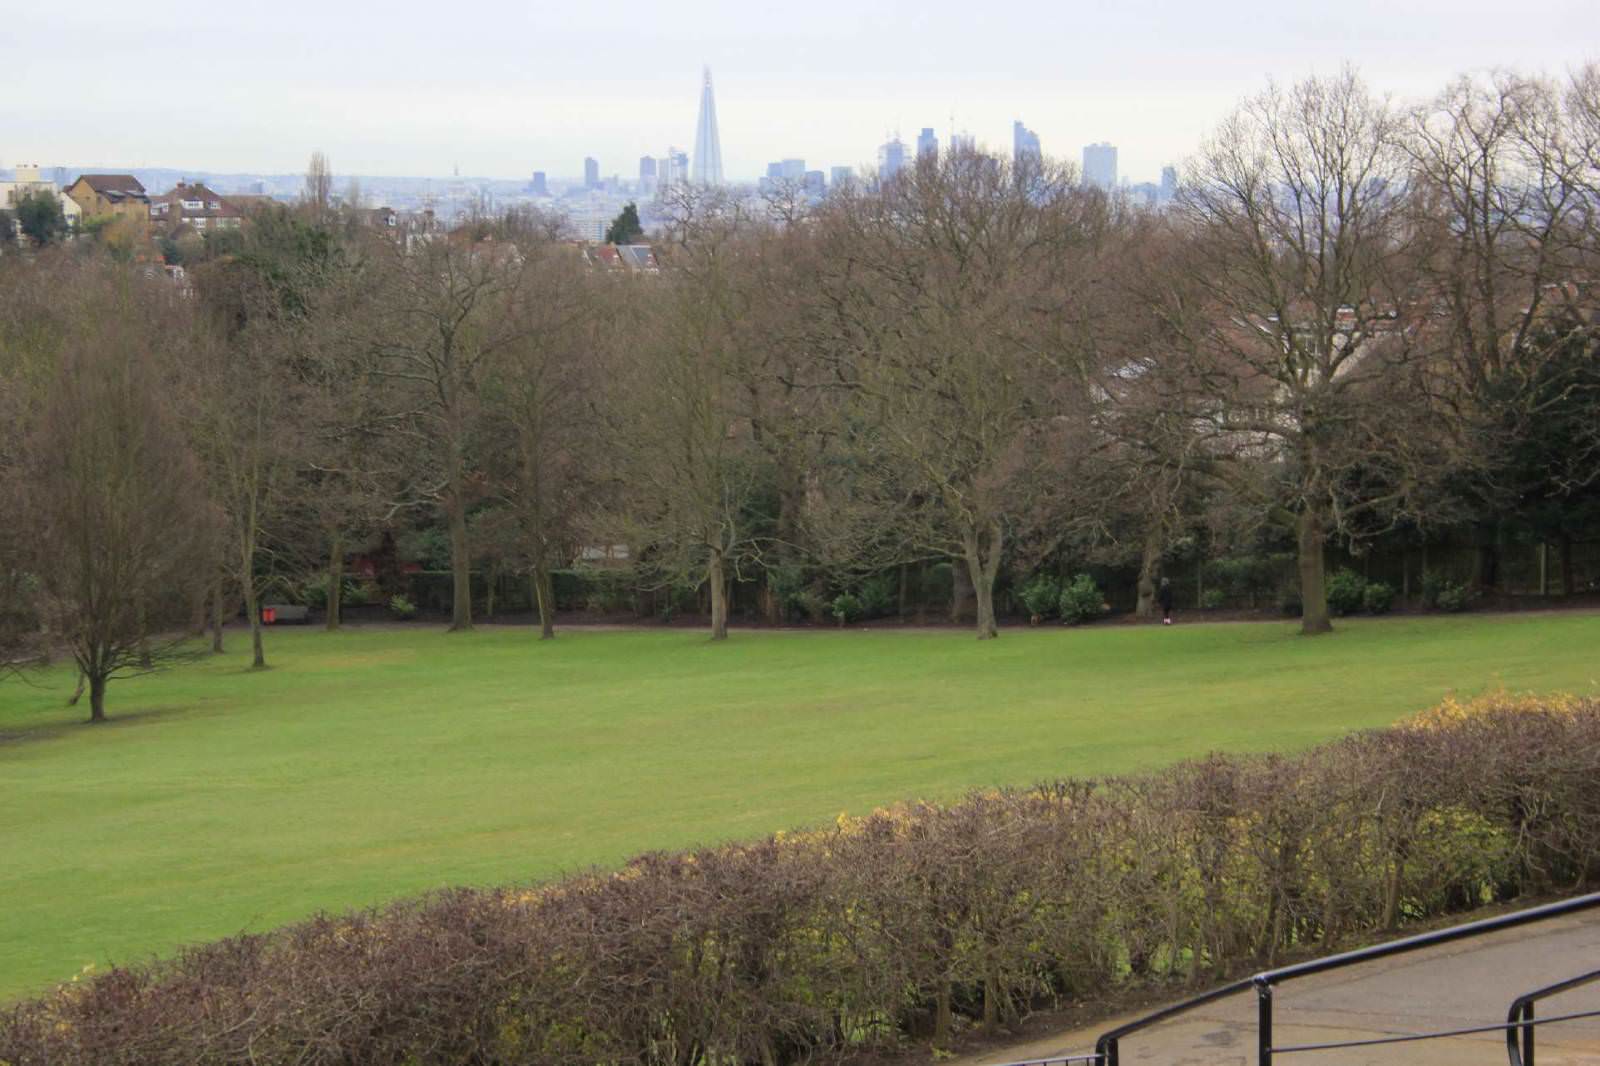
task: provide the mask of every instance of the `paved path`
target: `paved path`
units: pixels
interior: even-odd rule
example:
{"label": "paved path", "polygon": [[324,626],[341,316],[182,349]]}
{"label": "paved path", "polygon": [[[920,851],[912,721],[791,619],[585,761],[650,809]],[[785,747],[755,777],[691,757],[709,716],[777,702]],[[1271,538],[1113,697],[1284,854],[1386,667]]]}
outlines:
{"label": "paved path", "polygon": [[[1503,1022],[1510,1003],[1517,995],[1600,967],[1600,915],[1591,911],[1295,981],[1274,990],[1274,1044],[1279,1045],[1364,1039]],[[1248,992],[1202,1008],[1121,1042],[1120,1062],[1148,1066],[1252,1066],[1256,1063],[1255,996]],[[1275,1055],[1275,1066],[1492,1066],[1508,1062],[1503,1032],[1366,1048]],[[1539,1027],[1537,1034],[1537,1066],[1600,1066],[1600,1017]],[[990,1066],[1092,1051],[1097,1035],[1133,1017],[1111,1019],[1091,1030],[1066,1032],[1025,1044],[948,1062],[945,1066]],[[1600,1009],[1600,982],[1540,1002],[1536,1017]]]}

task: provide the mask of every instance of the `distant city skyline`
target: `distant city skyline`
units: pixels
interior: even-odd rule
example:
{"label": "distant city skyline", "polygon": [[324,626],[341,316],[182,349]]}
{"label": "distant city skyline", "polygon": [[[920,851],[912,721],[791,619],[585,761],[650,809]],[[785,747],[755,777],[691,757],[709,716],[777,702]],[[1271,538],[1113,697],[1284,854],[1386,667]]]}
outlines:
{"label": "distant city skyline", "polygon": [[[699,68],[715,70],[722,169],[727,181],[754,182],[772,159],[802,158],[821,168],[874,166],[878,147],[895,135],[910,143],[927,127],[945,147],[965,132],[986,150],[1009,153],[1017,119],[1037,134],[1046,157],[1077,163],[1084,144],[1117,144],[1120,174],[1132,182],[1157,181],[1163,165],[1182,163],[1243,96],[1354,62],[1374,89],[1407,101],[1432,96],[1456,74],[1500,66],[1555,75],[1600,55],[1593,34],[1560,31],[1592,24],[1592,2],[1528,0],[1511,19],[1485,0],[1424,0],[1408,5],[1349,0],[1336,11],[1249,0],[1192,5],[1156,0],[1140,5],[1053,5],[1025,2],[977,11],[968,3],[818,0],[793,17],[773,21],[758,6],[726,0],[687,0],[677,5],[532,5],[486,0],[472,19],[446,19],[419,0],[400,0],[376,22],[359,9],[294,0],[264,6],[219,0],[201,8],[160,0],[133,7],[107,0],[81,0],[75,5],[27,5],[10,14],[0,50],[9,88],[0,97],[0,165],[166,167],[263,174],[301,170],[313,150],[326,151],[337,174],[416,176],[460,174],[523,181],[536,169],[560,179],[579,177],[584,156],[597,158],[602,175],[634,173],[637,159],[694,142]],[[176,62],[172,32],[182,25],[185,44]]]}

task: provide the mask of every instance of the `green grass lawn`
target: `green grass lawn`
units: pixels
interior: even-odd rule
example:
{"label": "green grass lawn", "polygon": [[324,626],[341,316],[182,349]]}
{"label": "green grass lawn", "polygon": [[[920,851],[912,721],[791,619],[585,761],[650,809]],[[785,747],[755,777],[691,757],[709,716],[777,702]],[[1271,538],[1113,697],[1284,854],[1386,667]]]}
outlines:
{"label": "green grass lawn", "polygon": [[450,884],[533,880],[658,849],[764,834],[907,798],[951,799],[970,787],[1129,771],[1209,751],[1299,748],[1356,728],[1383,725],[1446,696],[1490,689],[1595,691],[1600,674],[1600,614],[1344,622],[1333,637],[1304,640],[1286,623],[1008,630],[1000,641],[980,644],[964,631],[741,633],[717,647],[695,631],[571,632],[542,645],[524,628],[491,628],[456,636],[431,628],[269,633],[270,672],[247,671],[246,638],[234,633],[228,656],[110,687],[107,726],[79,725],[87,710],[62,707],[74,677],[60,668],[35,687],[0,685],[0,999],[38,990],[92,962],[133,961],[183,944]]}

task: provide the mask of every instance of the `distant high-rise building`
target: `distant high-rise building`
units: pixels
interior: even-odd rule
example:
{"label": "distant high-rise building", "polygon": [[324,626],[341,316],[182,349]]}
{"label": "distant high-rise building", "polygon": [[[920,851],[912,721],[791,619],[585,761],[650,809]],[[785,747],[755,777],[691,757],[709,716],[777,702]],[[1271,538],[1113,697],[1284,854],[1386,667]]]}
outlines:
{"label": "distant high-rise building", "polygon": [[826,191],[826,180],[823,170],[810,170],[804,172],[801,179],[803,189],[808,195],[819,196]]}
{"label": "distant high-rise building", "polygon": [[549,196],[546,173],[542,171],[535,171],[532,175],[529,190],[533,195],[542,197]]}
{"label": "distant high-rise building", "polygon": [[694,149],[692,178],[697,184],[720,186],[725,182],[712,83],[709,67],[705,67],[704,77]]}
{"label": "distant high-rise building", "polygon": [[639,164],[639,177],[642,182],[647,180],[652,181],[657,177],[657,161],[654,157],[648,156],[640,157]]}
{"label": "distant high-rise building", "polygon": [[976,152],[976,141],[974,135],[967,131],[957,132],[952,132],[950,140],[949,151],[954,154],[971,154]]}
{"label": "distant high-rise building", "polygon": [[584,161],[584,183],[586,188],[592,189],[600,187],[599,166],[598,161],[592,157],[586,157]]}
{"label": "distant high-rise building", "polygon": [[924,126],[921,130],[916,142],[916,152],[919,159],[926,157],[937,158],[938,154],[938,140],[933,128]]}
{"label": "distant high-rise building", "polygon": [[669,147],[668,155],[662,162],[661,168],[658,172],[658,183],[662,185],[674,184],[679,185],[686,183],[689,179],[689,158],[687,154],[674,147]]}
{"label": "distant high-rise building", "polygon": [[878,162],[878,175],[881,180],[887,180],[894,177],[906,165],[906,146],[897,135],[879,147]]}
{"label": "distant high-rise building", "polygon": [[842,166],[831,167],[829,178],[829,185],[835,188],[847,184],[854,180],[855,172],[854,167]]}
{"label": "distant high-rise building", "polygon": [[1017,119],[1013,125],[1013,155],[1015,161],[1021,161],[1025,156],[1038,160],[1042,159],[1042,152],[1040,142],[1036,133],[1025,126],[1021,121]]}
{"label": "distant high-rise building", "polygon": [[1093,185],[1109,192],[1117,186],[1117,147],[1107,142],[1100,142],[1083,147],[1082,155],[1083,180],[1087,184]]}
{"label": "distant high-rise building", "polygon": [[1169,202],[1176,197],[1178,181],[1178,175],[1176,167],[1172,165],[1162,167],[1160,187],[1160,199],[1165,202]]}

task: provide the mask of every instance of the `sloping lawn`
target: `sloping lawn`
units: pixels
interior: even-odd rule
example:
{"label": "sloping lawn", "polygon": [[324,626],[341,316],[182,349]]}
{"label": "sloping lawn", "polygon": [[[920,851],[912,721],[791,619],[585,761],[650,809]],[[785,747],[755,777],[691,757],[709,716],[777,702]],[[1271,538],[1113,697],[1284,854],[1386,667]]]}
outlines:
{"label": "sloping lawn", "polygon": [[110,687],[106,726],[79,725],[87,710],[62,707],[74,677],[63,667],[33,686],[0,684],[0,1000],[35,991],[92,963],[135,960],[191,941],[274,926],[321,908],[342,909],[448,884],[533,880],[651,850],[768,833],[907,798],[949,799],[972,787],[1128,771],[1217,750],[1291,749],[1395,719],[1447,696],[1491,689],[1594,691],[1600,681],[1600,614],[1345,621],[1331,638],[1300,639],[1288,623],[1014,630],[981,645],[964,632],[737,632],[721,647],[690,631],[570,632],[542,645],[527,628],[492,628],[454,636],[429,627],[269,633],[269,672],[247,671],[246,639],[234,633],[228,656]]}

